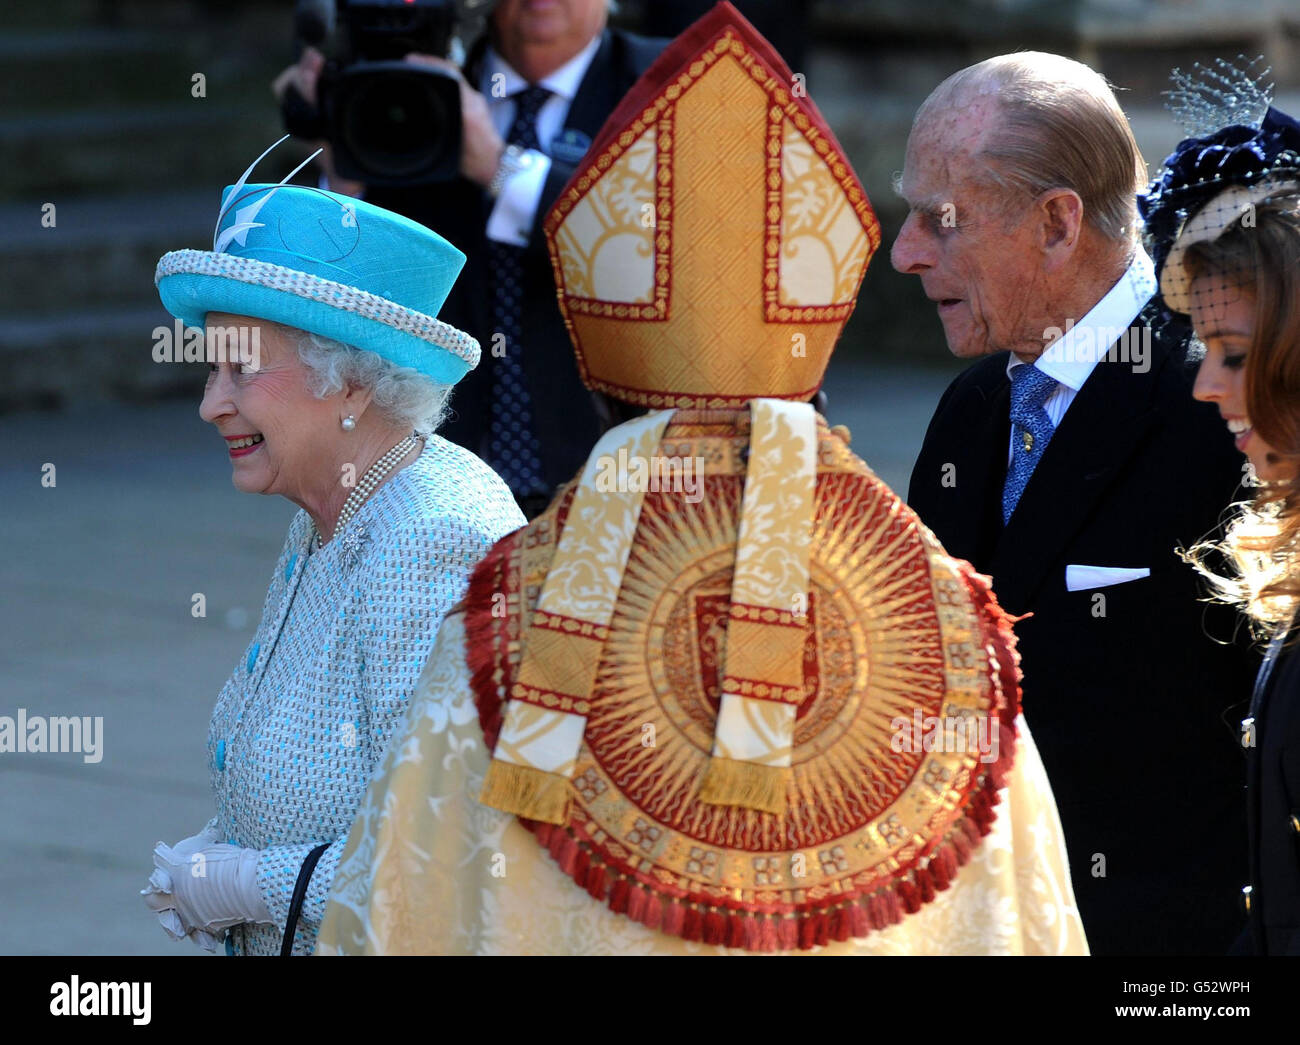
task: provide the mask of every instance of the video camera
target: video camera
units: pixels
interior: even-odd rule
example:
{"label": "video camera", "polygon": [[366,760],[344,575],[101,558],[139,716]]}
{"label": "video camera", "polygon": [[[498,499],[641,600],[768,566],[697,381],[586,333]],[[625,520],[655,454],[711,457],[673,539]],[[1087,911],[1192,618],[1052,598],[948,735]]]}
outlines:
{"label": "video camera", "polygon": [[300,42],[320,49],[327,58],[318,83],[318,108],[290,86],[281,106],[286,130],[297,138],[327,139],[332,146],[334,166],[340,176],[376,186],[406,186],[450,180],[458,173],[462,134],[459,85],[456,77],[439,69],[409,64],[401,59],[412,51],[447,57],[458,20],[457,0],[296,0],[295,33]]}

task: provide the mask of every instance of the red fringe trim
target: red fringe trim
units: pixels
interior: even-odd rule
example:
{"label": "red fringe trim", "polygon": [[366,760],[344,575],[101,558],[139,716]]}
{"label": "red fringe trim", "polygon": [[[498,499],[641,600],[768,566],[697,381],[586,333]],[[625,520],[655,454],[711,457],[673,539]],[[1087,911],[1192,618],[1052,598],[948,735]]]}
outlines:
{"label": "red fringe trim", "polygon": [[[517,532],[500,540],[475,569],[471,577],[465,600],[466,657],[470,675],[470,683],[488,751],[494,750],[502,724],[506,700],[501,691],[505,688],[504,672],[506,631],[504,619],[492,615],[494,597],[504,591],[511,550],[519,536]],[[500,665],[502,678],[497,678]]]}

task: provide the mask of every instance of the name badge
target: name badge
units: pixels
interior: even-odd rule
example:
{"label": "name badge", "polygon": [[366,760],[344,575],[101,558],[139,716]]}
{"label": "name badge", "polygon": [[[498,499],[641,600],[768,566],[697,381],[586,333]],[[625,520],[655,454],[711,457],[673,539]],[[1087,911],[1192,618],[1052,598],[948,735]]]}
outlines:
{"label": "name badge", "polygon": [[553,139],[550,145],[549,152],[553,159],[558,160],[567,164],[576,165],[580,163],[592,144],[592,139],[581,131],[571,128],[566,128]]}

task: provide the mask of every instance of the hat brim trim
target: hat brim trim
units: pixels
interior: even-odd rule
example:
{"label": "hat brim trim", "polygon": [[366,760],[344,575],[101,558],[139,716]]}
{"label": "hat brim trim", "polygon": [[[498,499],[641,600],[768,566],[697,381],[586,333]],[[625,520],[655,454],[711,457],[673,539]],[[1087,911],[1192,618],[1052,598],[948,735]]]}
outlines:
{"label": "hat brim trim", "polygon": [[[1300,182],[1266,179],[1249,185],[1230,185],[1210,199],[1185,222],[1175,238],[1161,270],[1160,291],[1166,306],[1175,313],[1190,314],[1191,291],[1184,264],[1186,252],[1194,244],[1216,240],[1241,218],[1246,208],[1262,202],[1275,194],[1300,190]],[[1237,199],[1232,205],[1225,205],[1232,195]]]}
{"label": "hat brim trim", "polygon": [[[480,362],[480,346],[475,338],[449,324],[370,292],[272,263],[206,251],[185,250],[166,253],[156,268],[155,282],[166,309],[189,326],[203,326],[207,312],[222,311],[268,319],[339,340],[417,370],[445,383],[454,383]],[[428,352],[429,346],[442,350],[434,355]]]}

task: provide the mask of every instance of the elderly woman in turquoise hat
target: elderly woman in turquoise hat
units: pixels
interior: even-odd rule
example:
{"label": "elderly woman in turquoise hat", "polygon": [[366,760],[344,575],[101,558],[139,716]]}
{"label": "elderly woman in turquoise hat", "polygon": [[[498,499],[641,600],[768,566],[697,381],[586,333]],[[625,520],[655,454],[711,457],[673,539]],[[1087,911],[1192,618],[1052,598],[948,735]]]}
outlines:
{"label": "elderly woman in turquoise hat", "polygon": [[284,496],[299,506],[276,564],[256,634],[216,701],[206,745],[217,814],[199,834],[154,851],[155,868],[143,896],[169,933],[215,949],[223,936],[229,954],[310,953],[343,842],[374,767],[403,715],[445,613],[461,598],[473,568],[495,541],[525,522],[503,481],[475,456],[434,434],[453,385],[479,361],[476,341],[435,318],[465,259],[450,243],[414,222],[360,201],[303,186],[245,184],[256,163],[223,196],[212,251],[169,252],[158,263],[156,281],[164,306],[186,326],[203,328],[210,370],[199,413],[223,439],[238,491]]}

